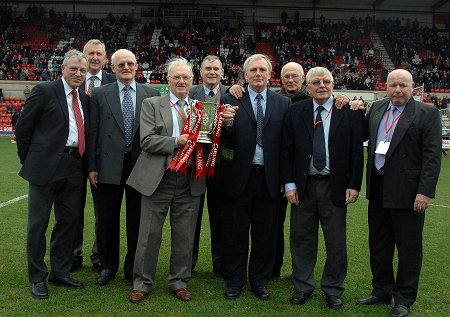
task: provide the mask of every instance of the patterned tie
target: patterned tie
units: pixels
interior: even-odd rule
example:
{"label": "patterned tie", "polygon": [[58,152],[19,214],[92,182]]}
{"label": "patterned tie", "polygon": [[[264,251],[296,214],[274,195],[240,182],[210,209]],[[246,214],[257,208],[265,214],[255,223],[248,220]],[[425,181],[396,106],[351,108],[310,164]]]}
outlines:
{"label": "patterned tie", "polygon": [[264,116],[262,107],[262,103],[261,101],[263,98],[261,94],[257,94],[256,99],[257,105],[257,113],[256,117],[257,125],[256,137],[256,141],[259,146],[263,146],[263,128]]}
{"label": "patterned tie", "polygon": [[130,86],[126,86],[122,89],[124,89],[124,95],[122,103],[122,110],[124,123],[125,135],[125,144],[127,147],[131,144],[133,136],[134,122],[135,119],[134,114],[133,104],[130,91]]}
{"label": "patterned tie", "polygon": [[88,93],[90,96],[92,92],[95,87],[94,83],[95,83],[96,76],[92,76],[90,79],[89,85],[88,88]]}
{"label": "patterned tie", "polygon": [[[386,130],[391,126],[394,119],[394,118],[396,107],[389,107],[386,112],[386,114],[382,119],[379,128],[377,136],[377,142],[376,146],[377,148],[380,142],[381,141],[385,141],[386,137]],[[379,171],[383,168],[385,161],[385,155],[375,153],[374,164],[375,162],[375,166]],[[392,135],[393,131],[393,127],[388,134]],[[388,120],[386,120],[386,116],[388,116]]]}
{"label": "patterned tie", "polygon": [[317,109],[317,114],[314,126],[315,126],[314,130],[313,147],[313,166],[320,172],[325,168],[326,164],[326,158],[325,139],[323,123],[321,115],[322,110],[324,110],[324,106],[319,106]]}
{"label": "patterned tie", "polygon": [[185,101],[183,100],[178,100],[177,103],[179,111],[178,115],[177,113],[177,117],[180,133],[181,134],[184,127],[185,121],[187,117],[184,107]]}
{"label": "patterned tie", "polygon": [[209,95],[212,99],[215,95],[214,91],[210,90]]}
{"label": "patterned tie", "polygon": [[78,133],[78,150],[81,157],[84,153],[85,149],[85,132],[83,120],[78,101],[78,97],[77,90],[76,91],[75,89],[71,91],[72,97],[72,106],[76,122]]}

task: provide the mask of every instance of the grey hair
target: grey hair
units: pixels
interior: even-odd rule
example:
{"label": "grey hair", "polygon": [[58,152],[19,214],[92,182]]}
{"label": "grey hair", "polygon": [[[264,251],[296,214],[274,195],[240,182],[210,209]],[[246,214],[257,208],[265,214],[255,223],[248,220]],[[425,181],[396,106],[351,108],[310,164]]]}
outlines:
{"label": "grey hair", "polygon": [[92,39],[85,43],[83,50],[83,53],[86,54],[86,52],[87,46],[92,45],[99,45],[103,48],[102,49],[103,52],[105,56],[106,54],[106,47],[104,43],[97,39]]}
{"label": "grey hair", "polygon": [[331,80],[331,82],[334,82],[333,76],[329,70],[323,67],[314,67],[307,72],[306,79],[306,83],[309,84],[312,77],[317,76],[328,75]]}
{"label": "grey hair", "polygon": [[68,62],[70,58],[75,57],[80,61],[84,59],[85,60],[87,60],[84,54],[81,52],[75,49],[72,49],[65,53],[63,61],[63,65],[66,66],[67,66]]}
{"label": "grey hair", "polygon": [[118,50],[112,54],[111,59],[112,64],[115,65],[116,65],[116,58],[118,53],[121,53],[128,52],[132,55],[134,63],[137,63],[137,61],[134,53],[127,49],[120,49]]}
{"label": "grey hair", "polygon": [[253,54],[245,60],[243,67],[243,71],[245,72],[249,69],[248,68],[249,63],[255,60],[264,59],[267,63],[269,74],[272,70],[272,65],[270,61],[269,57],[263,54]]}
{"label": "grey hair", "polygon": [[223,67],[222,62],[221,62],[219,57],[214,55],[207,55],[203,60],[201,64],[201,68],[205,67],[204,66],[204,63],[207,61],[212,63],[213,62],[217,60],[218,61],[219,61],[221,69],[223,70]]}
{"label": "grey hair", "polygon": [[166,63],[165,68],[168,76],[169,76],[173,67],[177,65],[188,66],[191,74],[193,77],[192,67],[191,63],[188,62],[185,58],[181,57],[176,57],[171,59]]}

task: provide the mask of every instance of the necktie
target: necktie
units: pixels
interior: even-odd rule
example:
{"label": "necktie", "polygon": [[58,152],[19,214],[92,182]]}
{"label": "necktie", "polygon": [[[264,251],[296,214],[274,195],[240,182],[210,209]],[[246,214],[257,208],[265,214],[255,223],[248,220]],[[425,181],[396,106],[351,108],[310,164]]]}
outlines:
{"label": "necktie", "polygon": [[320,172],[325,168],[326,164],[325,136],[324,133],[323,121],[322,120],[321,113],[324,108],[322,105],[317,108],[317,114],[314,126],[313,153],[313,166]]}
{"label": "necktie", "polygon": [[257,125],[256,137],[256,141],[259,146],[263,146],[263,127],[264,117],[261,100],[263,99],[263,98],[261,94],[257,94],[256,99],[257,113],[256,117]]}
{"label": "necktie", "polygon": [[209,93],[209,95],[212,99],[215,95],[214,90],[213,92],[212,89]]}
{"label": "necktie", "polygon": [[177,104],[179,110],[179,114],[178,112],[177,117],[180,133],[181,134],[184,127],[185,121],[187,117],[184,107],[185,101],[183,100],[179,100],[178,99]]}
{"label": "necktie", "polygon": [[[377,142],[376,146],[378,147],[379,142],[381,141],[385,141],[385,139],[389,136],[386,136],[386,130],[391,126],[393,121],[395,117],[394,118],[396,108],[395,107],[391,107],[386,111],[386,116],[385,116],[383,116],[378,132],[377,137]],[[375,153],[375,158],[374,160],[375,166],[379,171],[383,168],[385,161],[385,155],[381,154]],[[393,132],[393,127],[389,132],[391,136]],[[389,120],[385,120],[387,115]]]}
{"label": "necktie", "polygon": [[78,101],[78,97],[77,90],[75,90],[75,89],[71,91],[72,97],[72,106],[76,122],[78,133],[78,150],[81,157],[84,153],[85,149],[85,132],[83,120],[80,109]]}
{"label": "necktie", "polygon": [[90,96],[92,92],[95,87],[95,84],[94,86],[96,76],[92,76],[90,79],[90,80],[88,88],[88,93]]}
{"label": "necktie", "polygon": [[128,146],[131,144],[133,136],[134,120],[134,113],[133,104],[130,92],[130,86],[126,86],[122,89],[124,89],[124,95],[122,103],[122,110],[124,122],[125,138],[125,145]]}

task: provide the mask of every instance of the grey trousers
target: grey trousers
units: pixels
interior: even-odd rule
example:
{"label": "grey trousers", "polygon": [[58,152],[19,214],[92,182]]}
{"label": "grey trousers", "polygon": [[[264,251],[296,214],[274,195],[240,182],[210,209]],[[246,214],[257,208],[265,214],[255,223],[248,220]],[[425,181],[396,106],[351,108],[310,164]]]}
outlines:
{"label": "grey trousers", "polygon": [[133,276],[133,289],[149,293],[154,284],[164,221],[170,208],[171,243],[170,270],[168,280],[168,285],[171,291],[187,287],[187,283],[191,277],[192,251],[200,196],[192,196],[190,189],[191,170],[185,175],[181,175],[170,172],[166,172],[154,193],[150,196],[142,196],[142,203],[139,234],[135,258]]}

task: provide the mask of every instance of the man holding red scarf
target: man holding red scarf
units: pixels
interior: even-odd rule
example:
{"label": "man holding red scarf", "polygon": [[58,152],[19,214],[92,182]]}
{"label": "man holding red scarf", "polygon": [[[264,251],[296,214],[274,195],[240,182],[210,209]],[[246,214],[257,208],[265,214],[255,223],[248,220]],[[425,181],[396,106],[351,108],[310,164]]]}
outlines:
{"label": "man holding red scarf", "polygon": [[142,193],[141,221],[133,275],[133,290],[130,296],[129,300],[134,303],[142,301],[149,293],[154,283],[157,263],[162,236],[162,229],[167,213],[170,208],[171,240],[172,249],[168,285],[178,300],[187,301],[191,300],[191,294],[187,289],[187,283],[191,278],[192,250],[200,197],[205,191],[205,178],[196,179],[193,168],[195,157],[194,150],[187,164],[186,173],[175,172],[166,168],[180,149],[184,153],[190,140],[189,135],[183,132],[184,123],[187,118],[189,99],[188,94],[192,84],[193,74],[191,65],[183,58],[174,58],[167,63],[167,75],[170,91],[168,95],[145,99],[142,105],[140,127],[142,152],[127,182],[131,186]]}

